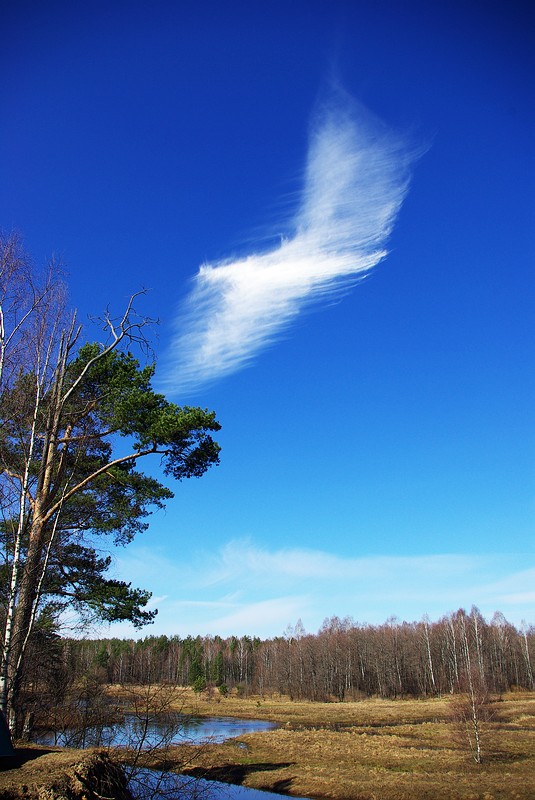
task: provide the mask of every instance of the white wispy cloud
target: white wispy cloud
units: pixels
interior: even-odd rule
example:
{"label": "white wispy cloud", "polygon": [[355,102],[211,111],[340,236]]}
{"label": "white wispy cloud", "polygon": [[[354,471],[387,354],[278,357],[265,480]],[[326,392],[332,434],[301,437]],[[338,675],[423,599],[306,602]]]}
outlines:
{"label": "white wispy cloud", "polygon": [[354,558],[338,556],[324,551],[299,548],[286,548],[271,550],[257,546],[249,539],[236,539],[228,542],[209,560],[204,559],[206,565],[200,578],[204,586],[232,584],[259,586],[264,581],[270,585],[280,582],[336,581],[377,580],[390,580],[395,574],[399,585],[400,580],[413,581],[424,578],[433,580],[437,576],[464,576],[482,568],[489,561],[488,557],[453,554],[410,556],[374,556]]}
{"label": "white wispy cloud", "polygon": [[290,622],[295,622],[303,613],[303,609],[309,607],[309,599],[305,596],[289,595],[250,603],[244,602],[228,613],[212,619],[213,630],[225,631],[228,636],[238,629],[248,635],[272,636],[274,631],[281,634]]}
{"label": "white wispy cloud", "polygon": [[[468,609],[475,604],[489,620],[497,609],[515,624],[534,618],[534,569],[525,567],[526,557],[521,554],[434,554],[407,556],[390,555],[342,556],[326,551],[294,547],[263,547],[251,539],[235,539],[214,550],[199,549],[188,565],[178,570],[171,557],[134,546],[131,556],[124,555],[117,563],[120,572],[138,584],[154,591],[151,606],[159,609],[155,624],[146,630],[146,634],[201,634],[274,636],[282,634],[286,627],[301,618],[307,630],[316,631],[325,617],[336,615],[374,624],[382,623],[392,615],[410,621],[419,620],[425,612],[435,619],[460,607]],[[126,624],[110,628],[110,635],[140,635]]]}
{"label": "white wispy cloud", "polygon": [[[379,624],[393,614],[407,620],[418,620],[426,612],[435,618],[461,607],[478,606],[489,619],[496,610],[505,610],[513,622],[533,618],[533,570],[519,568],[524,559],[519,554],[471,554],[449,553],[407,556],[389,555],[373,555],[362,557],[343,557],[326,551],[298,548],[268,548],[259,546],[251,540],[232,540],[215,552],[211,562],[204,558],[204,571],[199,570],[199,589],[204,592],[223,592],[227,586],[239,586],[242,591],[233,598],[237,610],[216,620],[226,629],[254,620],[263,623],[260,598],[270,598],[274,610],[286,612],[286,622],[295,622],[300,616],[309,630],[317,629],[323,618],[336,614]],[[508,591],[516,587],[516,593]]]}
{"label": "white wispy cloud", "polygon": [[405,140],[396,135],[339,89],[317,107],[310,130],[309,148],[302,193],[297,211],[285,226],[290,234],[270,250],[201,266],[176,324],[176,332],[165,360],[165,390],[180,394],[229,374],[247,365],[259,351],[274,340],[307,304],[331,296],[363,276],[387,255],[386,244],[409,185],[410,167],[415,155]]}

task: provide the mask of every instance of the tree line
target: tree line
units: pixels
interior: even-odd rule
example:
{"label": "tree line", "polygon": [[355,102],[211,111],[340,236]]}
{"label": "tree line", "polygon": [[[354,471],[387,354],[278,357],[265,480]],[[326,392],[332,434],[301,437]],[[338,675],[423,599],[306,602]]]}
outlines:
{"label": "tree line", "polygon": [[65,679],[78,679],[98,669],[103,680],[112,684],[172,684],[193,687],[199,691],[219,689],[223,693],[233,689],[246,694],[282,693],[296,699],[341,701],[366,696],[393,698],[406,696],[423,697],[465,691],[469,682],[475,679],[491,692],[502,692],[517,687],[534,689],[535,628],[524,626],[519,630],[497,612],[488,623],[476,607],[468,613],[461,609],[434,622],[426,619],[409,624],[392,618],[377,626],[359,624],[350,619],[328,618],[316,634],[306,633],[300,621],[282,636],[264,640],[257,637],[179,636],[151,636],[136,640],[110,639],[81,640],[63,639],[57,650],[56,672],[63,671]]}

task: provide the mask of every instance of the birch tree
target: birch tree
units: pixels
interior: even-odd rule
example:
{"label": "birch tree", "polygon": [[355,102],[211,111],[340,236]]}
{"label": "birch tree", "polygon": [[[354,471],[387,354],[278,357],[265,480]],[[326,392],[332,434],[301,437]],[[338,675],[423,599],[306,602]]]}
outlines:
{"label": "birch tree", "polygon": [[213,412],[173,404],[152,389],[153,365],[142,366],[132,351],[147,352],[146,329],[151,320],[138,316],[134,307],[139,295],[132,296],[123,313],[115,319],[108,309],[100,320],[100,341],[89,342],[75,314],[66,314],[64,288],[55,270],[49,270],[40,288],[14,240],[2,241],[0,333],[0,480],[3,629],[0,674],[0,705],[15,731],[21,677],[29,640],[39,623],[57,619],[66,603],[81,614],[109,621],[128,619],[138,626],[150,622],[156,612],[145,610],[151,594],[107,575],[111,557],[100,555],[95,542],[98,536],[110,536],[116,544],[126,544],[147,527],[146,515],[174,495],[168,487],[137,469],[139,462],[155,455],[165,474],[177,480],[200,475],[219,460],[219,448],[211,434],[220,428]]}

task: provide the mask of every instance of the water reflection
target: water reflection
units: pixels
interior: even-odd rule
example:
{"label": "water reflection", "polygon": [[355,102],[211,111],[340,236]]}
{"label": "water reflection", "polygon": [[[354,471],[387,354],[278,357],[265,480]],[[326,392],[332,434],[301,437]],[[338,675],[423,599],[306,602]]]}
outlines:
{"label": "water reflection", "polygon": [[[80,731],[70,730],[44,733],[37,738],[38,743],[48,745],[53,744],[72,747],[88,747],[92,746],[148,748],[164,747],[170,744],[182,744],[221,743],[228,739],[250,733],[265,731],[277,727],[275,723],[259,720],[247,720],[228,717],[193,717],[177,713],[157,716],[149,721],[127,713],[123,720],[112,725],[97,726]],[[247,788],[242,786],[195,778],[170,772],[163,773],[146,769],[137,769],[129,778],[129,787],[135,800],[253,800],[282,800],[280,794]]]}
{"label": "water reflection", "polygon": [[[276,793],[248,788],[242,786],[206,780],[168,773],[163,774],[147,770],[140,770],[136,776],[130,779],[129,788],[136,800],[181,800],[270,800],[281,800],[282,795]],[[293,798],[293,800],[305,800],[305,798]]]}
{"label": "water reflection", "polygon": [[38,736],[36,740],[39,744],[75,747],[89,747],[93,746],[150,748],[163,747],[173,744],[221,743],[227,739],[250,733],[265,731],[276,727],[275,723],[258,720],[246,720],[227,717],[214,717],[200,718],[177,713],[173,714],[160,715],[148,721],[133,714],[126,714],[121,722],[79,730],[69,729],[62,731],[48,731]]}

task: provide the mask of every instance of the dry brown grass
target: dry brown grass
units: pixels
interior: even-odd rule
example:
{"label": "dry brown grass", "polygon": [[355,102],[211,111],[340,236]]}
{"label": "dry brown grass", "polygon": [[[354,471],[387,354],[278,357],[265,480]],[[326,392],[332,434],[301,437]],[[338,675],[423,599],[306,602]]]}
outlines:
{"label": "dry brown grass", "polygon": [[468,749],[454,732],[450,711],[450,699],[388,701],[376,699],[347,703],[295,703],[282,697],[250,698],[196,699],[188,694],[180,698],[196,713],[242,716],[276,720],[283,726],[270,732],[247,735],[199,753],[199,766],[192,772],[257,788],[319,798],[335,798],[339,800],[521,800],[535,799],[535,695],[518,693],[506,695],[493,703],[491,720],[484,729],[484,762],[480,765],[475,764]]}
{"label": "dry brown grass", "polygon": [[388,700],[367,698],[354,702],[330,702],[292,701],[286,696],[277,694],[261,696],[241,697],[234,693],[222,698],[217,692],[196,695],[190,688],[178,688],[176,692],[175,707],[185,712],[205,716],[227,716],[271,720],[282,724],[307,725],[383,724],[405,722],[431,721],[438,718],[442,718],[449,713],[449,698],[436,698],[425,700]]}
{"label": "dry brown grass", "polygon": [[[174,698],[175,707],[198,714],[267,719],[280,723],[280,727],[272,731],[244,736],[221,745],[175,748],[165,756],[168,764],[182,764],[182,771],[252,787],[307,797],[341,800],[533,800],[535,796],[535,694],[523,693],[505,695],[493,702],[491,720],[483,730],[484,760],[481,766],[475,763],[467,747],[455,732],[450,712],[450,699],[388,701],[375,699],[344,703],[291,702],[286,698],[197,697],[191,690],[178,690]],[[11,797],[11,789],[32,783],[42,785],[80,755],[75,751],[52,752],[48,749],[33,747],[19,752],[21,767],[17,765],[5,772],[0,771],[0,797]]]}

